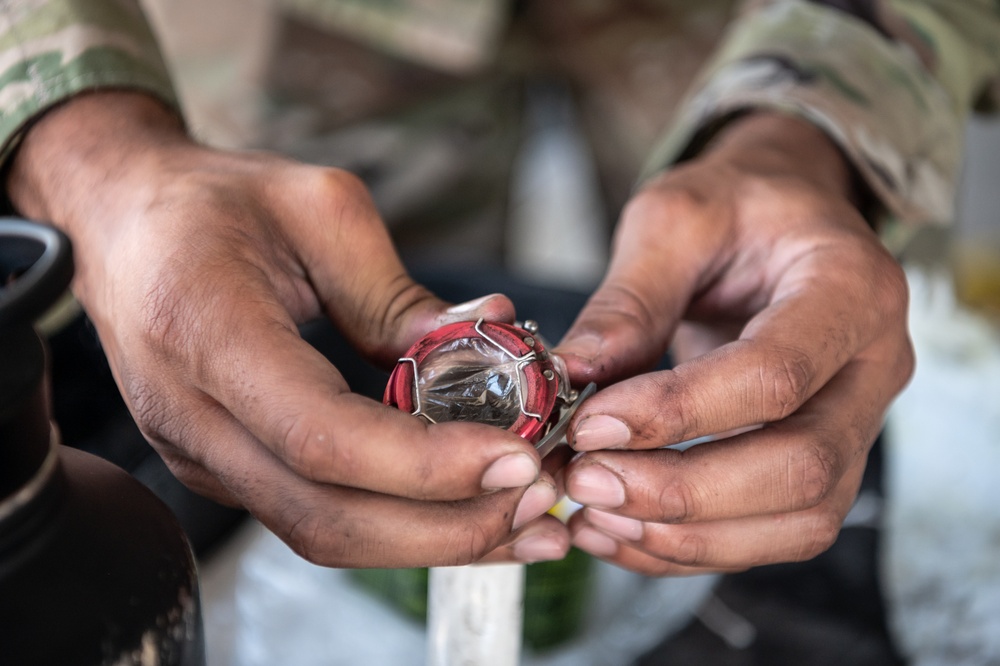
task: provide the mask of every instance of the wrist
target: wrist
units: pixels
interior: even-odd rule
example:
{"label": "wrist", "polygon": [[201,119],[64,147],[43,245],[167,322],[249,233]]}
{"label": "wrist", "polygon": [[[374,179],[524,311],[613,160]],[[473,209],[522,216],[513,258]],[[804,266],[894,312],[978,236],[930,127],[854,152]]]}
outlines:
{"label": "wrist", "polygon": [[141,192],[146,169],[166,151],[196,147],[188,137],[177,114],[157,100],[143,94],[111,91],[83,94],[49,111],[30,128],[12,159],[5,184],[9,198],[19,212],[28,217],[52,222],[71,234],[78,232],[80,221],[98,219]]}
{"label": "wrist", "polygon": [[768,111],[756,111],[732,120],[719,131],[702,154],[702,159],[719,161],[758,174],[798,178],[827,193],[848,200],[857,207],[860,200],[860,182],[853,167],[836,144],[824,131],[804,119],[784,113]]}

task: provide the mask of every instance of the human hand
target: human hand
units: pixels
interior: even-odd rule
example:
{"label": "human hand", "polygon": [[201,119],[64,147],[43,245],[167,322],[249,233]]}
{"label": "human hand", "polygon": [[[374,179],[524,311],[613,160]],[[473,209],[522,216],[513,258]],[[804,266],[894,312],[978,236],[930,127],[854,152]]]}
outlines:
{"label": "human hand", "polygon": [[[626,207],[617,230],[611,265],[605,279],[558,348],[576,382],[596,381],[607,387],[581,406],[570,427],[570,441],[581,454],[566,468],[568,496],[585,506],[570,522],[574,544],[609,561],[649,575],[669,575],[738,570],[755,565],[812,558],[833,544],[859,487],[869,450],[879,431],[886,408],[911,375],[914,361],[906,326],[907,290],[903,272],[853,206],[850,171],[834,145],[815,127],[792,117],[763,113],[733,121],[703,155],[649,181]],[[660,358],[676,335],[677,366],[670,370],[645,374]],[[727,433],[733,436],[679,451],[659,447]]]}
{"label": "human hand", "polygon": [[196,491],[226,503],[244,506],[307,560],[332,566],[404,566],[460,564],[484,559],[538,560],[561,557],[568,547],[568,532],[553,518],[541,515],[557,500],[555,486],[530,443],[502,430],[472,423],[431,424],[352,393],[337,369],[299,337],[297,325],[325,313],[363,356],[383,365],[395,361],[419,336],[445,323],[479,317],[509,322],[515,313],[509,300],[499,295],[451,308],[407,276],[363,184],[343,171],[301,165],[276,156],[210,150],[188,139],[176,118],[157,102],[137,94],[101,93],[80,97],[46,115],[26,136],[8,179],[9,196],[26,216],[54,221],[73,238],[78,269],[73,288],[97,328],[118,385],[141,430],[180,479]]}

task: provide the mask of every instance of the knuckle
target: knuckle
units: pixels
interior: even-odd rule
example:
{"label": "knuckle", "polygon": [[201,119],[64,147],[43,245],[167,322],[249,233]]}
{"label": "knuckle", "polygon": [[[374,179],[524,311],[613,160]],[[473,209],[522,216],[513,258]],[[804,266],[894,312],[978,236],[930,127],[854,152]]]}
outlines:
{"label": "knuckle", "polygon": [[474,563],[478,561],[495,548],[497,540],[491,536],[490,528],[474,520],[461,521],[451,526],[441,546],[435,559],[440,561],[444,566],[460,566]]}
{"label": "knuckle", "polygon": [[680,186],[667,179],[652,181],[650,185],[637,192],[626,205],[623,211],[623,221],[654,219],[691,219],[701,215],[706,206],[706,199],[702,194],[691,188]]}
{"label": "knuckle", "polygon": [[406,320],[421,303],[435,299],[433,294],[423,286],[417,283],[404,271],[386,277],[384,283],[379,285],[379,294],[373,294],[373,298],[365,299],[365,304],[374,310],[360,314],[357,320],[363,332],[360,345],[365,352],[372,355],[392,346],[401,331],[407,331]]}
{"label": "knuckle", "polygon": [[881,245],[869,244],[859,248],[855,255],[855,270],[849,275],[855,275],[855,282],[860,278],[865,280],[868,289],[864,293],[871,304],[869,310],[882,322],[890,322],[897,324],[906,321],[908,315],[909,297],[909,285],[903,266]]}
{"label": "knuckle", "polygon": [[664,437],[663,442],[669,444],[678,443],[691,439],[702,432],[702,418],[705,412],[695,395],[686,390],[682,390],[672,384],[673,376],[667,375],[664,382],[660,386],[660,395],[656,396],[664,408],[655,412],[660,433]]}
{"label": "knuckle", "polygon": [[[201,495],[221,501],[222,499],[219,494],[220,484],[204,467],[187,457],[172,450],[168,447],[157,447],[158,453],[170,471],[184,486]],[[238,499],[226,498],[227,503],[239,503]]]}
{"label": "knuckle", "polygon": [[669,560],[674,563],[685,566],[702,566],[707,562],[708,544],[700,535],[688,532],[680,535],[674,540],[669,549]]}
{"label": "knuckle", "polygon": [[134,420],[145,437],[151,441],[177,444],[187,439],[187,431],[195,419],[181,418],[181,411],[175,408],[174,401],[166,391],[156,386],[146,378],[145,373],[137,372],[125,366],[121,374],[122,391],[129,405]]}
{"label": "knuckle", "polygon": [[812,379],[815,373],[815,364],[808,355],[796,350],[782,350],[776,361],[764,364],[761,368],[759,379],[763,408],[762,421],[779,421],[793,414],[808,398]]}
{"label": "knuckle", "polygon": [[306,194],[321,210],[334,216],[339,221],[364,221],[373,219],[374,204],[363,181],[355,175],[345,170],[333,167],[325,167],[303,166],[304,173],[296,174],[296,182],[300,184],[296,191]]}
{"label": "knuckle", "polygon": [[667,370],[649,375],[647,381],[632,383],[631,403],[637,405],[655,405],[656,409],[644,409],[633,414],[629,425],[634,441],[645,441],[659,446],[678,443],[691,439],[702,430],[702,415],[705,413],[697,396],[683,387],[674,371]]}
{"label": "knuckle", "polygon": [[901,265],[891,257],[887,256],[877,265],[877,273],[880,278],[877,298],[880,311],[895,319],[905,319],[907,314],[909,298],[909,288],[905,273]]}
{"label": "knuckle", "polygon": [[413,489],[410,494],[410,498],[422,501],[431,501],[453,499],[453,492],[448,485],[448,481],[442,478],[438,473],[440,469],[432,459],[426,458],[413,464],[410,468]]}
{"label": "knuckle", "polygon": [[334,167],[309,168],[314,171],[318,180],[318,185],[321,189],[355,197],[368,198],[367,188],[362,180],[351,172]]}
{"label": "knuckle", "polygon": [[295,553],[312,564],[331,566],[346,565],[351,561],[352,542],[365,542],[364,538],[347,531],[339,538],[331,538],[331,528],[339,523],[339,514],[320,515],[317,511],[303,508],[299,510],[298,516],[284,531],[283,540]]}
{"label": "knuckle", "polygon": [[299,414],[283,416],[283,424],[279,426],[280,437],[278,446],[287,462],[296,472],[311,480],[330,482],[353,478],[358,475],[356,447],[342,441],[342,438],[324,429],[315,427],[312,420]]}
{"label": "knuckle", "polygon": [[900,391],[912,379],[916,369],[916,353],[912,342],[908,336],[906,336],[901,346],[895,366],[899,373],[899,380],[895,388]]}
{"label": "knuckle", "polygon": [[192,334],[190,322],[196,320],[194,309],[198,299],[191,297],[190,288],[181,279],[179,273],[164,271],[146,292],[140,306],[140,318],[139,337],[147,347],[168,358],[175,358],[191,346]]}
{"label": "knuckle", "polygon": [[788,482],[790,486],[789,494],[796,508],[803,509],[817,506],[826,498],[839,480],[841,465],[838,454],[830,447],[817,444],[809,447],[797,454],[790,456]]}
{"label": "knuckle", "polygon": [[489,536],[486,529],[477,524],[473,524],[463,529],[462,538],[466,548],[455,550],[459,553],[465,553],[465,558],[458,563],[465,564],[470,564],[478,561],[493,549],[493,541]]}
{"label": "knuckle", "polygon": [[835,511],[825,509],[816,513],[813,520],[801,550],[795,559],[801,561],[812,559],[826,551],[835,543],[839,535],[842,523],[841,518]]}
{"label": "knuckle", "polygon": [[394,565],[397,561],[387,539],[371,521],[352,517],[342,510],[331,510],[327,507],[308,506],[301,503],[290,512],[296,517],[278,532],[283,541],[298,555],[312,564],[329,567],[377,566]]}
{"label": "knuckle", "polygon": [[517,497],[517,493],[506,491],[494,494],[450,503],[453,507],[458,509],[458,513],[452,514],[455,518],[449,521],[450,546],[441,552],[440,556],[444,561],[455,564],[468,564],[477,562],[500,545],[509,533],[509,517],[513,508],[510,502]]}
{"label": "knuckle", "polygon": [[687,522],[695,517],[695,499],[694,494],[690,486],[678,478],[663,485],[651,505],[657,507],[658,514],[656,522],[671,524]]}

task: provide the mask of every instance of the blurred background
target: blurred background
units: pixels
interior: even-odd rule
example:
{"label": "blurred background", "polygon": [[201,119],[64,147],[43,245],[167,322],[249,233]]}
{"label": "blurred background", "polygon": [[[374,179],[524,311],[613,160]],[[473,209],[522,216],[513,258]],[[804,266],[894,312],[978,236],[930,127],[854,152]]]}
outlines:
{"label": "blurred background", "polygon": [[[612,2],[532,3],[501,47],[506,65],[486,77],[459,77],[409,65],[361,47],[265,0],[143,0],[175,76],[191,131],[213,146],[276,150],[310,162],[348,168],[367,182],[407,262],[417,274],[446,281],[441,265],[484,293],[509,285],[522,317],[540,317],[527,306],[556,299],[566,309],[577,305],[603,274],[612,225],[650,146],[727,22],[732,1],[711,0],[664,21],[681,2],[653,2],[656,20],[638,20]],[[525,657],[537,664],[898,664],[904,651],[918,664],[1000,663],[1000,523],[995,476],[1000,468],[1000,334],[994,318],[1000,307],[1000,124],[977,118],[970,128],[969,153],[955,230],[926,230],[900,250],[913,290],[911,323],[919,360],[917,376],[893,409],[886,435],[874,450],[862,492],[837,545],[813,562],[762,568],[721,578],[653,581],[598,567],[582,634],[556,650]],[[200,555],[210,665],[423,663],[423,627],[381,603],[338,572],[311,567],[243,515],[225,515],[225,538],[205,539]],[[556,339],[568,320],[555,317],[543,334]]]}

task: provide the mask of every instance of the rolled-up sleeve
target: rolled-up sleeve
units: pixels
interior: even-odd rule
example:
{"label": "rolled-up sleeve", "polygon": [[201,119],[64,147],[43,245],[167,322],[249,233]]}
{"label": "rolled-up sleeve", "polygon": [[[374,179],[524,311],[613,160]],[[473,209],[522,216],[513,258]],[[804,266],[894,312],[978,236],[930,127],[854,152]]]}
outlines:
{"label": "rolled-up sleeve", "polygon": [[153,35],[137,3],[132,0],[0,0],[0,165],[10,157],[24,129],[37,117],[53,106],[78,93],[99,89],[128,89],[146,92],[177,108],[177,101],[167,68],[159,52]]}
{"label": "rolled-up sleeve", "polygon": [[754,109],[776,109],[802,117],[820,127],[838,144],[877,199],[879,217],[884,214],[910,225],[951,222],[961,161],[964,123],[974,105],[983,101],[1000,69],[1000,7],[990,0],[890,1],[855,2],[866,7],[867,18],[828,3],[799,0],[759,0],[748,3],[732,24],[719,50],[703,71],[649,161],[646,173],[652,173],[696,153],[718,127],[734,115]]}

